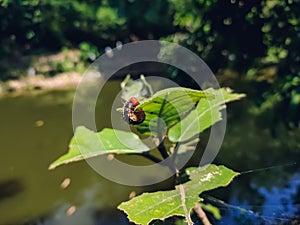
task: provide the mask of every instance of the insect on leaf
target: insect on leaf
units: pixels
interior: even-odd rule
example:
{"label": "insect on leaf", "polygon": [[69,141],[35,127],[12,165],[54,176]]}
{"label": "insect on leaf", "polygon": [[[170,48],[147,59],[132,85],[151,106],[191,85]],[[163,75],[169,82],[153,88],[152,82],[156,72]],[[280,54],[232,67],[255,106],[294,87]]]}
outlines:
{"label": "insect on leaf", "polygon": [[136,110],[142,109],[145,113],[146,117],[143,123],[137,126],[138,131],[143,134],[150,135],[162,135],[166,133],[167,129],[177,123],[190,113],[197,105],[201,99],[213,98],[213,95],[209,93],[205,93],[204,91],[195,90],[187,88],[175,87],[177,88],[171,88],[165,89],[156,93],[150,98],[140,102],[140,104],[136,108]]}

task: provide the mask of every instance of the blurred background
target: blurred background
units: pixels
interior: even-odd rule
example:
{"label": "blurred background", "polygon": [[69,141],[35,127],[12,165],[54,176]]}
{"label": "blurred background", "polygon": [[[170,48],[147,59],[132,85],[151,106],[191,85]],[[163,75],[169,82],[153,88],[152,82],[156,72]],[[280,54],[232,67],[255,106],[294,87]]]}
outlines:
{"label": "blurred background", "polygon": [[[228,126],[224,143],[215,163],[225,165],[237,171],[249,171],[236,179],[229,187],[208,194],[217,198],[206,198],[220,208],[223,216],[221,220],[215,220],[209,215],[214,224],[300,224],[300,128],[300,5],[298,0],[277,1],[259,0],[248,1],[234,0],[168,0],[164,1],[154,0],[97,0],[0,0],[0,191],[0,225],[21,224],[86,224],[129,224],[127,217],[115,208],[119,203],[128,199],[129,194],[170,188],[168,182],[155,186],[138,188],[119,185],[102,178],[83,162],[61,167],[51,172],[47,169],[50,163],[67,151],[68,143],[72,135],[72,102],[76,86],[85,70],[98,56],[124,44],[140,40],[154,39],[174,42],[186,47],[200,56],[214,72],[221,86],[228,86],[238,92],[246,92],[247,98],[228,106]],[[120,90],[120,81],[130,72],[135,78],[141,73],[169,78],[186,87],[195,87],[194,83],[188,79],[178,70],[163,67],[158,70],[152,68],[130,67],[121,72],[105,85],[102,98],[97,103],[97,128],[111,127],[110,112],[114,98]],[[165,224],[173,224],[177,221],[166,221]],[[128,160],[139,160],[133,157]]]}

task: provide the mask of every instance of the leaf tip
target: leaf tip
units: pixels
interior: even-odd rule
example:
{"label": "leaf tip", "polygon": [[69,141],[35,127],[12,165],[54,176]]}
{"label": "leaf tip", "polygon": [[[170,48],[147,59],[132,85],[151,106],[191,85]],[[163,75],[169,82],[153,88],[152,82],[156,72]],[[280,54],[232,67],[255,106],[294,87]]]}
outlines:
{"label": "leaf tip", "polygon": [[49,165],[48,170],[53,170],[59,165],[57,165],[54,163],[53,163]]}
{"label": "leaf tip", "polygon": [[65,163],[62,162],[58,162],[59,159],[53,162],[49,165],[48,170],[53,170],[59,166],[60,166]]}

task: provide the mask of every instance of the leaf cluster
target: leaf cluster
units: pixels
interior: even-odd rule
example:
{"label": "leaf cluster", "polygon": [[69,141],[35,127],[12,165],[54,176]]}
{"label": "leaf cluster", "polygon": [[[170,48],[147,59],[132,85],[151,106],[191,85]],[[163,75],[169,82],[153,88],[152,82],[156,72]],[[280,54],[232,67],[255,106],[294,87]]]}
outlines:
{"label": "leaf cluster", "polygon": [[[142,75],[141,80],[134,81],[128,76],[122,84],[123,91],[122,98],[127,98],[131,95],[135,96],[141,100],[140,104],[136,106],[135,110],[143,110],[145,114],[146,118],[142,123],[136,126],[137,130],[141,135],[151,137],[160,141],[157,147],[162,158],[158,158],[148,152],[151,150],[136,133],[106,128],[99,132],[95,132],[83,127],[77,127],[74,136],[69,145],[69,151],[50,165],[49,169],[53,169],[60,165],[98,156],[110,154],[133,154],[145,157],[155,162],[160,162],[169,157],[173,157],[175,161],[177,156],[185,153],[188,149],[189,144],[199,141],[198,135],[222,119],[221,111],[225,108],[225,103],[243,98],[245,94],[236,94],[225,88],[219,90],[209,89],[203,91],[186,88],[170,88],[159,91],[147,98],[144,97],[152,94],[152,89]],[[201,203],[198,207],[203,208],[212,213],[219,218],[220,216],[217,208],[210,205],[205,205],[198,196],[203,192],[219,187],[228,185],[237,173],[223,166],[209,165],[197,168],[192,167],[185,170],[188,181],[184,183],[183,178],[175,164],[168,167],[175,172],[177,183],[174,190],[145,193],[127,202],[121,203],[118,208],[127,213],[130,220],[139,224],[149,224],[152,220],[159,219],[164,219],[173,216],[181,216],[185,217],[188,223],[193,224],[190,215],[195,205]],[[176,146],[180,143],[185,142],[186,144],[175,153],[171,151],[172,145],[168,147],[163,143],[168,139]],[[145,91],[141,96],[141,90]]]}

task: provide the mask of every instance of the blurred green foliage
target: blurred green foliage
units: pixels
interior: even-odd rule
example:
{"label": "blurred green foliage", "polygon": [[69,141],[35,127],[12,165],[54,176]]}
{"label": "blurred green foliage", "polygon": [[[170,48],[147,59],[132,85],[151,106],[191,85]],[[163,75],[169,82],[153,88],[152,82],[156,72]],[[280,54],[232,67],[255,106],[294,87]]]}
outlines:
{"label": "blurred green foliage", "polygon": [[174,34],[167,36],[165,40],[175,41],[197,52],[215,72],[223,68],[228,68],[239,72],[241,80],[245,80],[251,84],[249,92],[254,96],[257,108],[253,110],[269,121],[271,126],[276,126],[279,120],[284,122],[286,126],[290,128],[298,126],[300,119],[300,18],[299,14],[300,8],[299,0],[282,1],[278,0],[255,0],[251,1],[235,0],[218,1],[214,0],[207,1],[201,0],[170,0],[170,6],[174,12],[173,24],[180,29]]}
{"label": "blurred green foliage", "polygon": [[79,0],[68,0],[64,1],[54,0],[4,0],[0,2],[0,15],[1,19],[0,26],[0,53],[7,53],[20,52],[31,50],[38,48],[44,48],[56,50],[66,46],[76,46],[82,42],[89,42],[100,47],[110,44],[118,40],[122,40],[126,41],[130,35],[135,35],[141,38],[158,38],[172,28],[171,17],[165,10],[169,3],[156,0],[137,1],[133,0],[129,1],[105,0],[99,1],[89,0],[85,1]]}
{"label": "blurred green foliage", "polygon": [[[237,91],[245,91],[242,81],[248,85],[248,95],[258,106],[252,111],[264,116],[272,125],[279,119],[289,127],[298,125],[300,118],[300,15],[300,0],[255,0],[251,1],[239,0],[170,0],[166,1],[152,0],[139,1],[135,0],[126,0],[122,1],[112,0],[68,0],[64,1],[54,0],[1,0],[0,5],[0,53],[3,58],[13,58],[42,51],[53,51],[76,48],[80,50],[80,61],[91,62],[108,46],[114,47],[117,41],[124,43],[137,40],[148,39],[161,39],[176,42],[192,50],[205,60],[213,71],[217,72],[224,68],[239,73],[238,82],[234,87]],[[0,80],[10,79],[8,63],[0,63]],[[170,76],[180,78],[174,70]],[[64,69],[64,65],[58,65],[59,71]],[[270,114],[275,108],[277,113]]]}
{"label": "blurred green foliage", "polygon": [[[115,46],[118,41],[119,44],[141,39],[157,39],[166,34],[169,34],[173,28],[171,18],[171,14],[165,10],[168,6],[168,1],[150,0],[141,1],[93,0],[68,0],[64,1],[56,0],[0,0],[0,55],[4,57],[0,57],[0,80],[17,79],[27,74],[27,69],[33,66],[38,73],[41,67],[27,57],[36,59],[30,56],[43,56],[49,54],[62,53],[62,59],[67,51],[80,50],[79,55],[80,62],[75,61],[73,69],[82,71],[82,61],[86,66],[102,53],[107,46]],[[51,75],[71,71],[64,66],[67,61],[52,63]]]}
{"label": "blurred green foliage", "polygon": [[43,0],[6,0],[2,5],[0,9],[1,22],[0,27],[2,47],[6,43],[6,48],[1,48],[2,51],[10,52],[14,50],[14,47],[18,47],[18,51],[32,49],[39,47],[44,47],[57,50],[63,46],[68,46],[74,43],[79,43],[84,40],[112,40],[125,30],[125,17],[120,14],[117,9],[109,6],[107,2],[103,1],[74,1],[68,0],[64,1],[54,0],[47,1]]}

